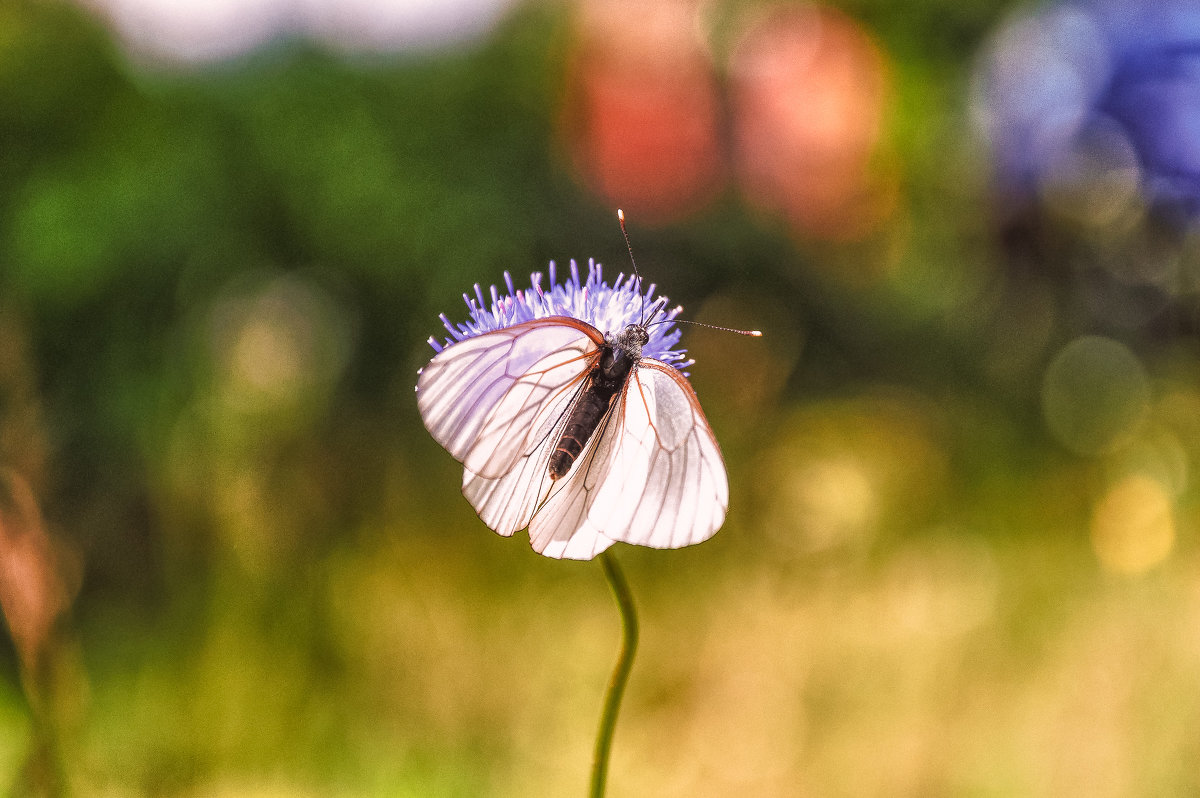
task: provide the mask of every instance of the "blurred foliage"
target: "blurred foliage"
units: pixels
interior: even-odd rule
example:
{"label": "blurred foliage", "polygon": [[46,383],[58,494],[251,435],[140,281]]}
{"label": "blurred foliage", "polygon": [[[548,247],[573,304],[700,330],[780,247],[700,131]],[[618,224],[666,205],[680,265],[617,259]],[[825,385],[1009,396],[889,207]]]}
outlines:
{"label": "blurred foliage", "polygon": [[[233,62],[194,69],[150,67],[129,60],[95,19],[64,3],[15,0],[0,7],[0,461],[5,472],[0,514],[5,612],[17,642],[20,597],[70,596],[69,613],[49,599],[29,604],[43,637],[4,648],[0,682],[0,785],[18,795],[554,795],[582,793],[603,686],[618,642],[617,618],[594,564],[551,562],[487,531],[457,494],[462,472],[422,430],[411,391],[440,311],[458,319],[461,292],[576,258],[626,268],[613,210],[577,178],[559,120],[576,33],[574,7],[523,6],[484,40],[452,49],[354,57],[286,38]],[[1200,448],[1200,362],[1190,289],[1139,306],[1140,288],[1103,263],[1170,250],[1181,274],[1196,268],[1195,240],[1152,224],[1117,236],[1032,212],[1014,222],[994,214],[984,153],[968,128],[971,70],[1006,4],[842,2],[887,53],[891,98],[875,168],[895,179],[896,211],[867,235],[845,242],[800,236],[726,186],[704,210],[665,225],[629,224],[642,272],[698,321],[764,329],[762,342],[689,329],[694,381],[727,456],[733,495],[727,527],[709,544],[671,553],[621,548],[644,613],[645,643],[616,738],[613,795],[1185,795],[1199,790],[1200,563],[1194,542]],[[728,3],[713,17],[730,25],[753,10]]]}

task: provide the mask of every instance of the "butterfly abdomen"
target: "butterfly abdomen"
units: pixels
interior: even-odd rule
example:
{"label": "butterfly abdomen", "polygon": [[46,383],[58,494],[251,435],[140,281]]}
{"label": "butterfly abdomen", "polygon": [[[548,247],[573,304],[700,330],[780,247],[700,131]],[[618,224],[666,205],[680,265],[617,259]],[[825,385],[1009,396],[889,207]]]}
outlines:
{"label": "butterfly abdomen", "polygon": [[589,375],[578,399],[571,408],[567,421],[556,447],[549,460],[548,469],[552,479],[557,480],[567,473],[608,412],[614,398],[626,383],[637,359],[619,347],[607,346],[602,348],[600,360]]}

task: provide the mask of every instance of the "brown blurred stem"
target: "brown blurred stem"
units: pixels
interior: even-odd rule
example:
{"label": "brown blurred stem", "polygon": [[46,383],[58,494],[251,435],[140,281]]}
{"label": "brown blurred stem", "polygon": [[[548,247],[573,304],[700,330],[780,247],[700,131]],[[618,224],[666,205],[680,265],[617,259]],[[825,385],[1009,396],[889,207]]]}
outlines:
{"label": "brown blurred stem", "polygon": [[628,583],[615,557],[606,551],[600,554],[601,564],[621,614],[623,633],[622,648],[612,676],[606,697],[596,742],[590,793],[591,798],[601,798],[604,794],[612,739],[621,702],[632,667],[638,641],[638,622],[635,607]]}

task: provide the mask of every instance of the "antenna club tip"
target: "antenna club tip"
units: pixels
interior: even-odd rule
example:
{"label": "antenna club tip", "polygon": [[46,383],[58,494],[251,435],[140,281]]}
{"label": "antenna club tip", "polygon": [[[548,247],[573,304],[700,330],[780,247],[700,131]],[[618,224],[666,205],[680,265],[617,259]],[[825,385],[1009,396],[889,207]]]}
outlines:
{"label": "antenna club tip", "polygon": [[746,333],[752,337],[762,337],[763,333],[757,330],[751,330]]}
{"label": "antenna club tip", "polygon": [[617,211],[617,215],[619,220],[623,222],[624,221],[624,217],[623,210],[619,208]]}

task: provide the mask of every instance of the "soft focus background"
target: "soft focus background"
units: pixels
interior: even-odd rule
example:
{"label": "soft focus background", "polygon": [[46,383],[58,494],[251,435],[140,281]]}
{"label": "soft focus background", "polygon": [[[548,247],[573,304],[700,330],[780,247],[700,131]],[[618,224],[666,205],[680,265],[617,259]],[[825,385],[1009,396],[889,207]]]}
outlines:
{"label": "soft focus background", "polygon": [[412,393],[440,312],[462,319],[461,292],[576,258],[627,269],[614,209],[624,207],[642,272],[698,321],[765,330],[761,341],[689,328],[693,381],[725,451],[732,487],[730,518],[713,541],[679,552],[617,547],[641,605],[645,636],[615,741],[612,796],[1162,796],[1200,793],[1200,6],[1192,0],[1095,0],[1024,5],[956,0],[789,2],[428,0],[9,0],[0,6],[0,604],[8,633],[0,644],[0,790],[21,796],[581,796],[602,696],[619,642],[618,619],[597,564],[550,561],[485,529],[459,494],[460,467],[425,434]]}

